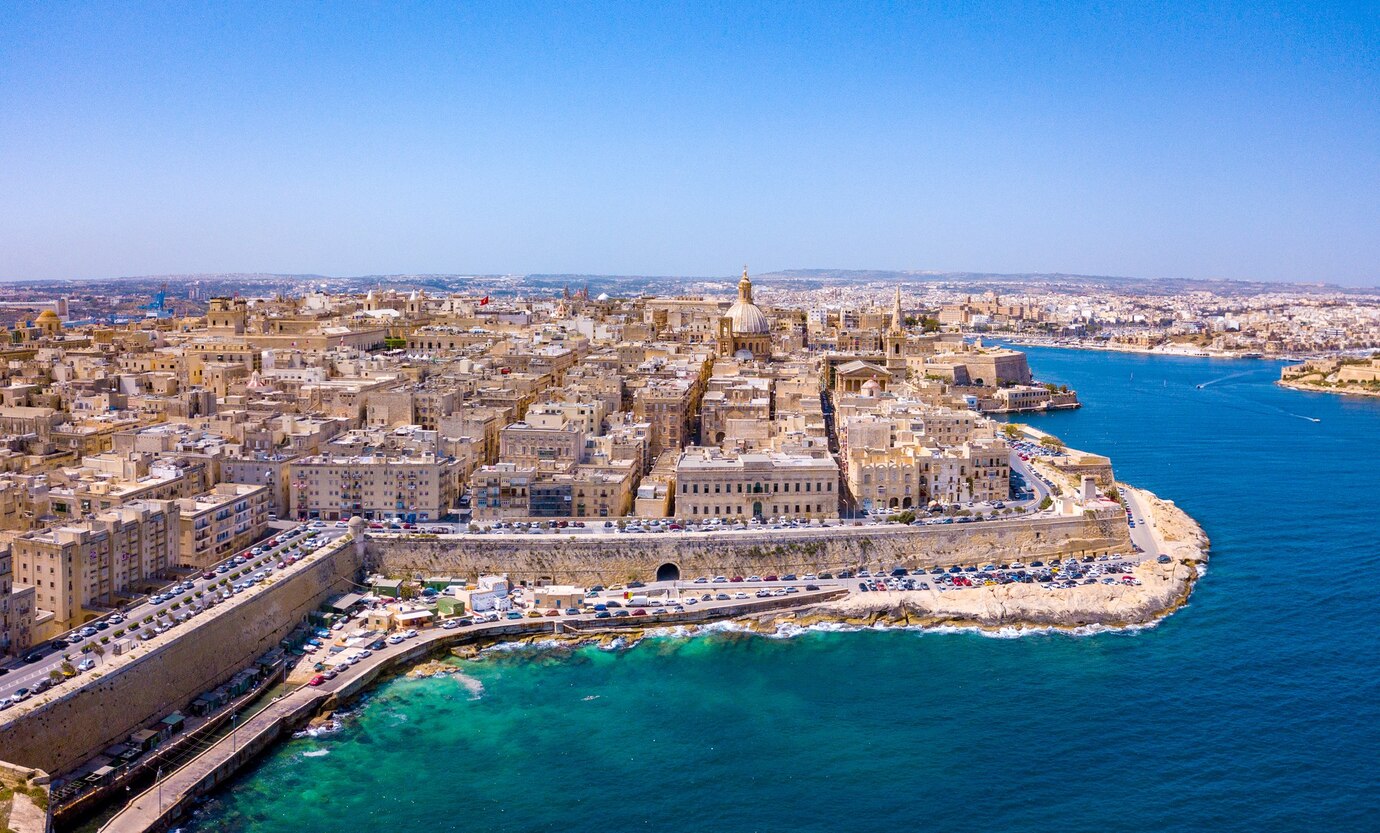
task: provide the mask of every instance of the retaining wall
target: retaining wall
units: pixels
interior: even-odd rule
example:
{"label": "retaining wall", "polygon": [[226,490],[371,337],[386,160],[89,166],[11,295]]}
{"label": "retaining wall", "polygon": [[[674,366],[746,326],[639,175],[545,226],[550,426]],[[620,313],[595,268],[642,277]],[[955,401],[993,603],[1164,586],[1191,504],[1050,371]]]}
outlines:
{"label": "retaining wall", "polygon": [[579,585],[653,579],[660,564],[676,564],[683,579],[703,575],[789,574],[855,568],[944,566],[990,561],[1032,560],[1066,553],[1129,552],[1131,545],[1123,511],[1103,508],[1090,516],[1029,518],[919,527],[891,526],[837,527],[704,533],[636,533],[512,535],[368,535],[366,567],[390,575],[426,574],[471,577],[491,573],[507,573],[516,580],[545,578]]}
{"label": "retaining wall", "polygon": [[284,575],[269,585],[241,595],[136,648],[130,656],[107,657],[79,688],[66,692],[59,688],[6,714],[8,720],[0,724],[0,749],[8,762],[58,773],[66,771],[170,712],[187,707],[196,696],[224,682],[273,647],[329,597],[350,589],[361,562],[356,547],[348,542]]}
{"label": "retaining wall", "polygon": [[[379,653],[347,672],[353,675],[337,690],[301,687],[252,717],[248,723],[264,723],[251,733],[244,726],[234,738],[223,738],[166,779],[179,784],[164,791],[152,786],[104,824],[99,833],[161,833],[185,816],[197,798],[229,780],[244,766],[279,739],[324,709],[334,709],[361,693],[383,675],[415,663],[439,651],[478,640],[492,640],[506,636],[525,637],[561,631],[565,624],[557,619],[502,621],[463,631],[428,630],[421,639],[394,653]],[[585,621],[586,633],[701,622],[790,607],[841,597],[844,591],[825,591],[787,598],[775,598],[642,619]]]}

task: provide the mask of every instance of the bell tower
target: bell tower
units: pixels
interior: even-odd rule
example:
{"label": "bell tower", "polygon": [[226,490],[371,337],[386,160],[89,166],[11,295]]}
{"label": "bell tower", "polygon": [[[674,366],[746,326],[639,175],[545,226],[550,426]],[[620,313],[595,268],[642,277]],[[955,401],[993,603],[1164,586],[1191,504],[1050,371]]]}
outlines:
{"label": "bell tower", "polygon": [[903,381],[906,375],[906,337],[904,329],[904,319],[901,303],[901,293],[898,285],[895,292],[890,325],[883,338],[886,366],[894,381]]}

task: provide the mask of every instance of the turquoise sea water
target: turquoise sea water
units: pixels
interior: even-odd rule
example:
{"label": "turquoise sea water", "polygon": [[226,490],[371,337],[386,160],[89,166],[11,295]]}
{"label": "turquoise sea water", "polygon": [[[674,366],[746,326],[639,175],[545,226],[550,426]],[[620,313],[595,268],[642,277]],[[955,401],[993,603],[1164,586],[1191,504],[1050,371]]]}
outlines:
{"label": "turquoise sea water", "polygon": [[574,831],[590,829],[692,831],[1343,831],[1380,829],[1380,696],[1375,495],[1380,495],[1380,403],[1277,389],[1278,364],[1030,349],[1038,376],[1078,388],[1086,408],[1033,419],[1075,446],[1111,454],[1120,477],[1176,501],[1200,520],[1214,541],[1211,565],[1188,607],[1156,627],[1132,633],[999,639],[970,633],[812,633],[783,640],[732,634],[648,641],[624,652],[505,653],[463,666],[468,678],[394,682],[379,688],[335,736],[289,742],[205,806],[191,826],[198,831],[277,833],[336,830],[441,831]]}

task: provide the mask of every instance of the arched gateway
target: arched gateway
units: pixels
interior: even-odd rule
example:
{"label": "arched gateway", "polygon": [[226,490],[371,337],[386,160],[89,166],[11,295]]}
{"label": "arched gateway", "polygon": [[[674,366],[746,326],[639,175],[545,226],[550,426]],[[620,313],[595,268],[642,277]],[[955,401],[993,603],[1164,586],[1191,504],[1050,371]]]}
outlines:
{"label": "arched gateway", "polygon": [[667,562],[657,568],[656,575],[656,581],[660,582],[667,581],[676,581],[680,580],[680,569],[676,564]]}

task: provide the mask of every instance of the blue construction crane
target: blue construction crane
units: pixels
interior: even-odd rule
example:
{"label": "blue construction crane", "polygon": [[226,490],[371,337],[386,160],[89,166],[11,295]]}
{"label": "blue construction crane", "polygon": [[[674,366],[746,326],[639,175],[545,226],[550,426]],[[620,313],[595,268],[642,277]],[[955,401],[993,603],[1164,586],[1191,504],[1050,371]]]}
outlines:
{"label": "blue construction crane", "polygon": [[165,282],[160,289],[154,296],[150,303],[137,308],[155,313],[157,317],[162,317],[166,310],[166,299],[168,284]]}

